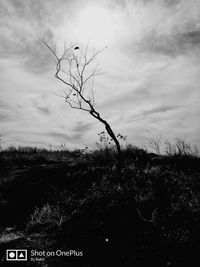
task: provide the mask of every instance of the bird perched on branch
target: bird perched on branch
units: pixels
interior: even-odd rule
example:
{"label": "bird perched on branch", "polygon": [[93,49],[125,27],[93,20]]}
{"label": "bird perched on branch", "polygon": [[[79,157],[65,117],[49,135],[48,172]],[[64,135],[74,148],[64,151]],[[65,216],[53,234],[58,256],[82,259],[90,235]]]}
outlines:
{"label": "bird perched on branch", "polygon": [[77,46],[73,49],[76,50],[80,48]]}

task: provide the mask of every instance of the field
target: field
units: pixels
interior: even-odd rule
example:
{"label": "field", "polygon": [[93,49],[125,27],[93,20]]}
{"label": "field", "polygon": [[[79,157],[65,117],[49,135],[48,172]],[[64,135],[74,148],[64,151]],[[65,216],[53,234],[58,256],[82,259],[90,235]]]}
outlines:
{"label": "field", "polygon": [[[64,149],[55,151],[25,147],[1,149],[0,154],[0,212],[1,216],[0,225],[0,259],[8,266],[18,266],[12,262],[5,262],[5,249],[23,248],[28,249],[29,260],[19,266],[58,266],[83,266],[87,267],[104,266],[159,266],[198,266],[200,246],[200,158],[196,153],[183,149],[179,151],[172,146],[165,155],[159,155],[131,145],[124,146],[122,151],[123,165],[120,182],[116,178],[116,153],[114,148],[108,145],[104,145],[92,150],[87,149],[71,151]],[[30,261],[30,255],[32,250],[41,251],[68,251],[73,250],[73,256],[51,256],[39,257],[37,261]]]}

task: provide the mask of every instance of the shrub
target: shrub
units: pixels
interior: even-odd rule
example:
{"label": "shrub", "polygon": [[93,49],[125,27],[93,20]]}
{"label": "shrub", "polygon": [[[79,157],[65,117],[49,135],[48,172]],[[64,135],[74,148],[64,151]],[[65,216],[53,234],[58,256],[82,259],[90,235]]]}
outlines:
{"label": "shrub", "polygon": [[37,207],[36,208],[34,212],[30,216],[28,220],[27,227],[30,228],[31,228],[38,225],[55,224],[60,225],[62,220],[62,214],[58,206],[52,206],[47,203],[48,204],[44,204],[41,208]]}
{"label": "shrub", "polygon": [[180,156],[191,155],[195,155],[195,151],[192,149],[191,144],[186,142],[185,140],[180,138],[176,138],[173,144],[172,142],[171,142],[167,140],[165,142],[165,153],[170,156],[178,155]]}

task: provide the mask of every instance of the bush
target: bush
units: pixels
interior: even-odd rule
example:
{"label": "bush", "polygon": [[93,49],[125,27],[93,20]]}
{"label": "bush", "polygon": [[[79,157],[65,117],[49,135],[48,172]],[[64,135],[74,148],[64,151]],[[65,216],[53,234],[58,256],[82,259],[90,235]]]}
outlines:
{"label": "bush", "polygon": [[191,144],[186,142],[184,139],[180,138],[176,138],[174,142],[171,142],[167,140],[165,142],[165,153],[170,156],[187,156],[193,156],[198,157],[198,148],[196,147],[192,148]]}
{"label": "bush", "polygon": [[29,217],[27,225],[28,228],[32,228],[39,225],[45,225],[49,224],[54,225],[60,225],[62,220],[62,214],[58,206],[52,206],[47,203],[48,204],[44,204],[41,208],[37,207],[36,208],[32,215]]}
{"label": "bush", "polygon": [[143,149],[137,147],[130,144],[128,144],[122,151],[122,157],[124,160],[125,161],[129,163],[133,162],[140,165],[140,164],[144,163],[144,166],[147,161],[147,152]]}

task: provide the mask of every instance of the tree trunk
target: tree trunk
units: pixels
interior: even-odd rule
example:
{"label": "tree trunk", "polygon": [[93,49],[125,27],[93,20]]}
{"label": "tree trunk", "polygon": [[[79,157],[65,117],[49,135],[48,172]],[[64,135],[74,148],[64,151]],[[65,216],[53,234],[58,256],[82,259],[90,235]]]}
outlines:
{"label": "tree trunk", "polygon": [[117,177],[119,181],[121,178],[122,162],[121,149],[120,144],[113,131],[107,121],[101,118],[100,114],[97,112],[92,108],[92,111],[91,109],[90,114],[104,124],[105,128],[107,132],[114,142],[116,147],[117,153]]}
{"label": "tree trunk", "polygon": [[119,142],[111,128],[109,124],[106,122],[105,124],[105,128],[107,132],[113,140],[115,144],[117,151],[117,175],[118,179],[122,179],[121,178],[122,162],[121,151],[120,143]]}

